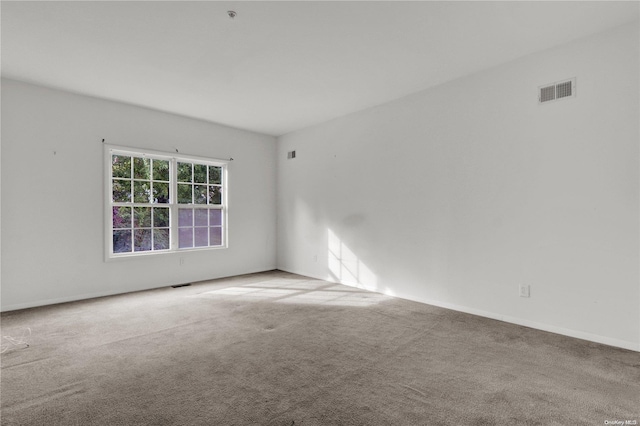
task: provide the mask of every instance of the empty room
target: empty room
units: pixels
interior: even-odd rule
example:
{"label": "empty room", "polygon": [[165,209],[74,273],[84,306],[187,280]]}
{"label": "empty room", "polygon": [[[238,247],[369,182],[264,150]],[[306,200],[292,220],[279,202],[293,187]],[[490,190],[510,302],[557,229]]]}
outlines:
{"label": "empty room", "polygon": [[5,425],[637,425],[640,421],[640,3],[636,1],[235,1],[2,1],[1,6],[1,315],[0,424]]}

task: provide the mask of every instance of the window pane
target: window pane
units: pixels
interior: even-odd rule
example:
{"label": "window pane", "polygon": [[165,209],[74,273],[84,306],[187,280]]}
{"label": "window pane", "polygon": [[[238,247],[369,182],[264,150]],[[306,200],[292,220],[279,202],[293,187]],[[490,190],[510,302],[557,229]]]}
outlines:
{"label": "window pane", "polygon": [[208,210],[206,209],[195,209],[194,214],[194,222],[195,226],[208,226]]}
{"label": "window pane", "polygon": [[190,163],[184,163],[178,162],[178,182],[192,182],[192,164]]}
{"label": "window pane", "polygon": [[134,207],[134,227],[137,228],[147,227],[151,227],[151,207]]}
{"label": "window pane", "polygon": [[140,181],[134,181],[134,202],[139,203],[149,203],[150,193],[151,193],[150,188],[150,182]]}
{"label": "window pane", "polygon": [[113,179],[113,202],[131,202],[131,181],[127,180],[117,180]]}
{"label": "window pane", "polygon": [[140,179],[149,180],[151,179],[150,172],[150,159],[146,158],[134,157],[134,179]]}
{"label": "window pane", "polygon": [[191,204],[192,202],[192,185],[188,184],[178,184],[178,203],[183,204]]}
{"label": "window pane", "polygon": [[131,177],[131,157],[126,156],[112,155],[112,177],[129,178]]}
{"label": "window pane", "polygon": [[225,166],[204,164],[207,160],[187,159],[179,160],[172,156],[139,152],[118,151],[114,149],[111,153],[111,168],[107,173],[112,185],[111,202],[112,215],[111,234],[113,245],[113,254],[142,253],[156,251],[171,251],[179,248],[183,249],[221,246],[226,238],[224,232],[225,221],[222,190],[223,186]]}
{"label": "window pane", "polygon": [[204,247],[208,246],[208,234],[209,228],[205,227],[196,227],[195,230],[195,239],[194,246],[197,247]]}
{"label": "window pane", "polygon": [[169,219],[169,208],[153,208],[153,226],[159,228],[165,227],[169,227],[170,220]]}
{"label": "window pane", "polygon": [[165,160],[159,160],[153,159],[153,180],[169,181],[169,161]]}
{"label": "window pane", "polygon": [[113,228],[131,228],[131,207],[113,207]]}
{"label": "window pane", "polygon": [[210,226],[218,226],[222,225],[222,210],[212,209],[210,210],[209,211],[209,216]]}
{"label": "window pane", "polygon": [[194,203],[197,204],[207,204],[207,185],[194,185]]}
{"label": "window pane", "polygon": [[151,250],[151,229],[134,229],[134,251],[147,251]]}
{"label": "window pane", "polygon": [[179,248],[184,248],[193,247],[193,228],[180,228],[179,231]]}
{"label": "window pane", "polygon": [[222,245],[222,228],[220,227],[211,227],[210,229],[209,227],[210,235],[210,246],[218,246]]}
{"label": "window pane", "polygon": [[221,192],[221,187],[219,186],[209,186],[209,198],[210,196],[209,203],[212,204],[218,204],[218,205],[222,203]]}
{"label": "window pane", "polygon": [[154,246],[154,250],[166,250],[170,248],[170,244],[169,229],[153,229]]}
{"label": "window pane", "polygon": [[113,253],[120,253],[131,252],[131,230],[117,230],[113,232]]}
{"label": "window pane", "polygon": [[153,182],[153,201],[156,203],[169,203],[169,184],[165,183]]}
{"label": "window pane", "polygon": [[222,171],[221,167],[211,166],[209,166],[209,184],[221,184],[221,181]]}
{"label": "window pane", "polygon": [[205,165],[198,164],[194,164],[194,182],[197,183],[207,183],[207,166]]}
{"label": "window pane", "polygon": [[193,226],[193,210],[191,209],[179,209],[179,226]]}

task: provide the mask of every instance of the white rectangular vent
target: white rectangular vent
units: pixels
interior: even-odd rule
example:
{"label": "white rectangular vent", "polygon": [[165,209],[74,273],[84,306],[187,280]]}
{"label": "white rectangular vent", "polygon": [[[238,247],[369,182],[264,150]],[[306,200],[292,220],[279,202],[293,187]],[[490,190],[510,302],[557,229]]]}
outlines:
{"label": "white rectangular vent", "polygon": [[544,103],[569,97],[575,97],[576,89],[576,79],[574,78],[572,79],[566,80],[542,86],[539,87],[539,92],[538,96],[539,100],[539,103]]}

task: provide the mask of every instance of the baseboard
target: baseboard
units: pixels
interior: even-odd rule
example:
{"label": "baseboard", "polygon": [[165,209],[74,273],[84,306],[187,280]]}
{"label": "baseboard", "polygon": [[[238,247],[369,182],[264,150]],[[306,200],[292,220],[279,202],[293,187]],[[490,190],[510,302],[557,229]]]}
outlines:
{"label": "baseboard", "polygon": [[[134,289],[122,291],[111,291],[88,293],[74,295],[51,299],[44,299],[22,303],[1,306],[0,312],[8,312],[22,309],[26,309],[38,307],[78,301],[124,294],[158,289],[174,285],[185,284],[181,282],[173,282],[147,288]],[[222,279],[239,276],[272,271],[276,270],[275,268],[271,267],[267,269],[244,272],[236,275],[229,275],[214,277],[198,281],[206,281],[218,279]]]}
{"label": "baseboard", "polygon": [[[129,293],[125,291],[126,292],[104,292],[88,293],[51,299],[44,299],[22,303],[8,305],[2,306],[1,312],[7,312],[38,307],[84,300]],[[141,291],[145,291],[144,290],[133,290],[129,292]]]}
{"label": "baseboard", "polygon": [[640,352],[640,344],[634,342],[617,339],[599,335],[565,328],[511,316],[498,314],[492,312],[480,310],[464,306],[442,302],[435,300],[419,300],[414,298],[404,297],[400,295],[395,295],[401,298],[444,308],[488,318],[557,334],[579,339],[635,351]]}
{"label": "baseboard", "polygon": [[449,303],[431,299],[417,298],[410,295],[381,291],[375,288],[370,288],[364,285],[338,281],[321,277],[317,277],[291,270],[279,268],[277,269],[300,275],[337,283],[411,301],[427,304],[483,317],[523,326],[539,330],[606,345],[625,349],[640,352],[640,342],[635,342],[617,339],[599,335],[565,328],[520,318],[477,309],[466,306]]}

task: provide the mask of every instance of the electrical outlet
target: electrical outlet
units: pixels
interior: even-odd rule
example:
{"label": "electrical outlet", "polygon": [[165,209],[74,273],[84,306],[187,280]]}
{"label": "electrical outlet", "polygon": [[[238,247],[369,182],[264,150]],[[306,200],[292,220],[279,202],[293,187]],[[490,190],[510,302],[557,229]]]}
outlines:
{"label": "electrical outlet", "polygon": [[317,264],[318,260],[318,255],[314,255],[314,262],[316,262]]}
{"label": "electrical outlet", "polygon": [[180,265],[184,265],[185,261],[186,260],[182,257],[180,257],[179,262]]}
{"label": "electrical outlet", "polygon": [[519,296],[527,298],[530,297],[530,287],[529,285],[521,284],[519,287]]}

